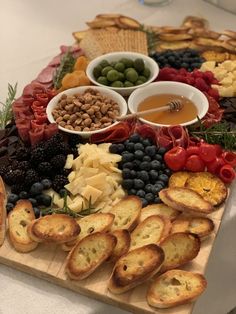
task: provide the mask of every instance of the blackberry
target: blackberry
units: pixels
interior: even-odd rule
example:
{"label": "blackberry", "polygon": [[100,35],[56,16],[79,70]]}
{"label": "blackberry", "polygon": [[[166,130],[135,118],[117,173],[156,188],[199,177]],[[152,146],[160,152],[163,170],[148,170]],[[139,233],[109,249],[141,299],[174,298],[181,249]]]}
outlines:
{"label": "blackberry", "polygon": [[17,149],[16,154],[16,160],[19,161],[29,160],[30,155],[29,151],[30,150],[25,147],[21,147]]}
{"label": "blackberry", "polygon": [[2,166],[0,166],[0,177],[1,175],[4,179],[4,176],[7,172],[8,171],[8,167],[4,165]]}
{"label": "blackberry", "polygon": [[67,177],[68,177],[69,173],[70,175],[71,169],[67,169],[63,168],[60,173],[61,174]]}
{"label": "blackberry", "polygon": [[10,186],[14,184],[19,184],[23,182],[25,177],[25,171],[19,169],[13,170],[11,167],[4,176],[4,180],[6,184],[10,185]]}
{"label": "blackberry", "polygon": [[51,173],[53,168],[52,167],[51,163],[44,161],[46,162],[41,162],[38,166],[37,171],[38,169],[39,174],[43,175],[50,176]]}
{"label": "blackberry", "polygon": [[15,184],[11,186],[11,193],[17,194],[18,195],[22,190],[26,190],[25,189],[22,185],[23,184]]}
{"label": "blackberry", "polygon": [[30,169],[30,162],[28,161],[23,161],[19,162],[19,169],[24,170],[26,171]]}
{"label": "blackberry", "polygon": [[58,132],[59,133],[57,133],[51,137],[48,141],[52,142],[50,143],[54,143],[56,144],[60,142],[63,142],[64,140],[63,136],[62,134]]}
{"label": "blackberry", "polygon": [[35,172],[37,171],[33,169],[29,169],[26,173],[25,177],[25,181],[26,185],[30,188],[32,184],[38,181],[39,181],[39,177],[37,172]]}
{"label": "blackberry", "polygon": [[53,169],[58,170],[62,169],[64,166],[66,161],[66,157],[64,155],[60,154],[55,156],[50,160],[51,166],[52,164]]}
{"label": "blackberry", "polygon": [[69,135],[68,139],[68,143],[71,148],[77,147],[75,146],[81,142],[81,136],[74,134],[70,134],[72,135]]}
{"label": "blackberry", "polygon": [[76,147],[74,147],[70,149],[70,153],[73,154],[74,158],[77,158],[79,154],[78,153],[78,148]]}
{"label": "blackberry", "polygon": [[52,184],[52,188],[57,192],[58,192],[62,189],[63,189],[65,185],[69,182],[66,176],[62,175],[56,175],[54,179]]}
{"label": "blackberry", "polygon": [[45,156],[44,151],[42,148],[38,147],[36,148],[34,148],[31,152],[31,156],[30,161],[33,165],[37,165],[41,162],[45,160]]}

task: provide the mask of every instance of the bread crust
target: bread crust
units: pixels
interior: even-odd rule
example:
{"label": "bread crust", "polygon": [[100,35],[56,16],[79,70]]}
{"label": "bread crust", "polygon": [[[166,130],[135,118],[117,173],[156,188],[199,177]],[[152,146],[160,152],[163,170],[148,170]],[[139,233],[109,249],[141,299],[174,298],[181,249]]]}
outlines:
{"label": "bread crust", "polygon": [[[182,270],[170,270],[155,279],[150,286],[147,292],[147,301],[149,305],[158,308],[169,308],[194,301],[206,288],[207,282],[203,275]],[[177,289],[178,295],[176,292]]]}
{"label": "bread crust", "polygon": [[133,250],[124,255],[119,259],[115,265],[111,276],[108,285],[108,289],[114,294],[120,294],[125,292],[141,284],[145,281],[149,279],[157,273],[161,267],[164,261],[164,253],[162,249],[158,246],[154,244],[149,244],[142,247]]}
{"label": "bread crust", "polygon": [[38,243],[32,240],[29,236],[27,230],[28,225],[35,219],[34,210],[33,212],[32,204],[27,200],[19,200],[13,209],[8,216],[9,233],[9,237],[12,244],[17,251],[25,253],[31,251],[37,247]]}
{"label": "bread crust", "polygon": [[117,241],[117,243],[113,251],[111,257],[110,255],[109,261],[115,262],[116,261],[122,256],[128,252],[130,248],[131,237],[129,231],[125,229],[119,229],[121,230],[116,230],[112,232],[112,236],[113,235],[116,237]]}
{"label": "bread crust", "polygon": [[162,266],[161,271],[162,272],[179,267],[187,263],[195,258],[199,254],[201,244],[200,239],[197,234],[191,233],[179,232],[177,233],[171,234],[163,240],[160,244],[165,254],[165,260]]}
{"label": "bread crust", "polygon": [[67,215],[61,214],[52,214],[54,215],[49,215],[39,218],[35,220],[30,224],[28,228],[28,232],[30,236],[34,241],[39,242],[47,242],[62,243],[76,239],[80,231],[80,228],[75,219]]}
{"label": "bread crust", "polygon": [[106,260],[109,258],[117,242],[116,237],[108,233],[104,233],[98,232],[89,235],[76,244],[69,254],[67,258],[66,269],[69,278],[76,280],[81,280],[88,277],[92,273]]}
{"label": "bread crust", "polygon": [[6,216],[7,218],[6,205],[7,199],[5,187],[4,183],[1,176],[0,177],[0,246],[4,243],[6,231]]}
{"label": "bread crust", "polygon": [[185,187],[186,182],[189,177],[191,177],[192,174],[190,172],[184,171],[179,171],[172,174],[169,179],[168,186],[171,187]]}
{"label": "bread crust", "polygon": [[[204,215],[209,214],[214,210],[212,205],[208,202],[202,198],[202,196],[198,193],[190,189],[186,188],[166,188],[168,189],[164,189],[159,192],[159,196],[164,203],[171,207],[180,211],[193,213],[202,214]],[[185,199],[182,198],[184,197]],[[187,196],[187,201],[186,199]]]}
{"label": "bread crust", "polygon": [[143,208],[142,207],[141,214],[139,219],[139,223],[140,223],[150,216],[154,215],[158,215],[168,219],[170,219],[170,221],[172,221],[177,218],[180,214],[181,212],[166,205],[162,203],[163,204],[155,204],[149,205]]}

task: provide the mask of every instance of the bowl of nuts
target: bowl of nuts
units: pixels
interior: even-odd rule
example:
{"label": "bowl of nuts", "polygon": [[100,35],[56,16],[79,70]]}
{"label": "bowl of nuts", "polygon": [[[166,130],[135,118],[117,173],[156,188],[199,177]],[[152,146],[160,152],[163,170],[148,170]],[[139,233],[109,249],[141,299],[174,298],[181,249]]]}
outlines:
{"label": "bowl of nuts", "polygon": [[113,52],[111,53],[105,54],[96,58],[89,63],[87,68],[86,73],[90,81],[94,84],[98,86],[104,86],[117,92],[124,96],[128,96],[136,89],[140,87],[144,87],[153,81],[157,76],[159,72],[159,68],[157,63],[151,58],[145,55],[139,53],[131,52]]}
{"label": "bowl of nuts", "polygon": [[93,134],[101,132],[110,127],[118,123],[116,117],[125,115],[127,112],[127,104],[124,98],[119,94],[104,87],[81,86],[64,91],[55,96],[48,104],[46,111],[49,122],[58,124],[59,129],[65,132],[80,135],[85,138],[86,138]]}

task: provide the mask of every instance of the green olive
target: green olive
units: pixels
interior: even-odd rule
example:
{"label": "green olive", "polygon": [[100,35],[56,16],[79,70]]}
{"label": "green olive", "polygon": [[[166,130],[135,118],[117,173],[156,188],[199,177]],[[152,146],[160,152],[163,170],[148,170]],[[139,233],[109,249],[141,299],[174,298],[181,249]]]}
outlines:
{"label": "green olive", "polygon": [[108,85],[109,83],[106,77],[103,76],[99,76],[101,77],[98,77],[97,82],[103,85]]}
{"label": "green olive", "polygon": [[126,80],[124,83],[124,87],[131,87],[135,85],[131,82]]}
{"label": "green olive", "polygon": [[119,72],[118,71],[119,76],[118,80],[120,81],[124,81],[125,79],[125,75],[123,73]]}
{"label": "green olive", "polygon": [[114,70],[110,70],[107,74],[107,78],[110,82],[114,82],[114,81],[118,80],[119,76],[118,71]]}
{"label": "green olive", "polygon": [[110,65],[114,68],[117,62],[113,61],[113,63],[112,61]]}
{"label": "green olive", "polygon": [[142,75],[146,77],[148,79],[149,78],[151,73],[149,69],[150,68],[145,67],[144,72],[143,70]]}
{"label": "green olive", "polygon": [[112,82],[111,86],[114,87],[123,87],[124,86],[122,82],[117,80],[113,82]]}
{"label": "green olive", "polygon": [[99,65],[97,66],[93,69],[93,74],[96,79],[101,75],[101,73],[102,67]]}
{"label": "green olive", "polygon": [[120,72],[124,72],[125,68],[125,67],[124,63],[118,62],[117,62],[114,68],[116,68],[114,69]]}
{"label": "green olive", "polygon": [[110,65],[108,61],[107,60],[103,60],[98,64],[103,68]]}
{"label": "green olive", "polygon": [[131,67],[127,68],[126,68],[124,72],[125,76],[126,74],[129,70],[135,70]]}
{"label": "green olive", "polygon": [[133,60],[132,60],[128,58],[122,58],[119,62],[123,63],[124,64],[126,68],[131,67],[135,66],[134,65]]}
{"label": "green olive", "polygon": [[138,80],[141,80],[144,84],[147,80],[148,79],[144,76],[140,75],[138,78]]}
{"label": "green olive", "polygon": [[137,59],[135,59],[134,62],[134,67],[136,70],[137,71],[140,73],[144,71],[145,65],[143,59],[139,58]]}
{"label": "green olive", "polygon": [[113,69],[111,66],[107,66],[103,68],[101,72],[102,76],[107,76],[107,74],[110,70],[114,70]]}
{"label": "green olive", "polygon": [[136,87],[138,85],[140,85],[144,83],[143,81],[138,79],[135,83]]}
{"label": "green olive", "polygon": [[133,82],[133,83],[137,81],[138,77],[138,73],[135,71],[137,70],[131,69],[130,70],[126,72],[126,79],[131,82]]}

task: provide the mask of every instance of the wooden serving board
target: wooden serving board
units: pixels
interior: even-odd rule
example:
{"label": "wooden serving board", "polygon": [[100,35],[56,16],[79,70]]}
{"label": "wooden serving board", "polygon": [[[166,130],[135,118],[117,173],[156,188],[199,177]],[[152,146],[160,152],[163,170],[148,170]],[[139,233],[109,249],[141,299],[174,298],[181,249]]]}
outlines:
{"label": "wooden serving board", "polygon": [[[0,249],[0,263],[7,265],[14,268],[25,272],[37,277],[46,279],[51,282],[79,293],[116,306],[136,314],[141,313],[180,314],[190,314],[193,308],[193,304],[188,304],[170,309],[155,309],[149,306],[146,301],[146,293],[149,282],[143,284],[128,292],[121,295],[114,295],[109,292],[107,288],[107,284],[113,265],[109,263],[105,263],[90,276],[86,279],[79,281],[69,280],[66,275],[64,270],[67,253],[61,250],[60,246],[52,245],[40,244],[35,251],[28,253],[19,253],[11,246],[8,237]],[[210,237],[203,241],[200,252],[194,260],[183,268],[183,269],[204,274],[209,256],[217,233],[219,228],[225,205],[222,205],[220,208],[209,216],[215,222],[215,229]]]}

